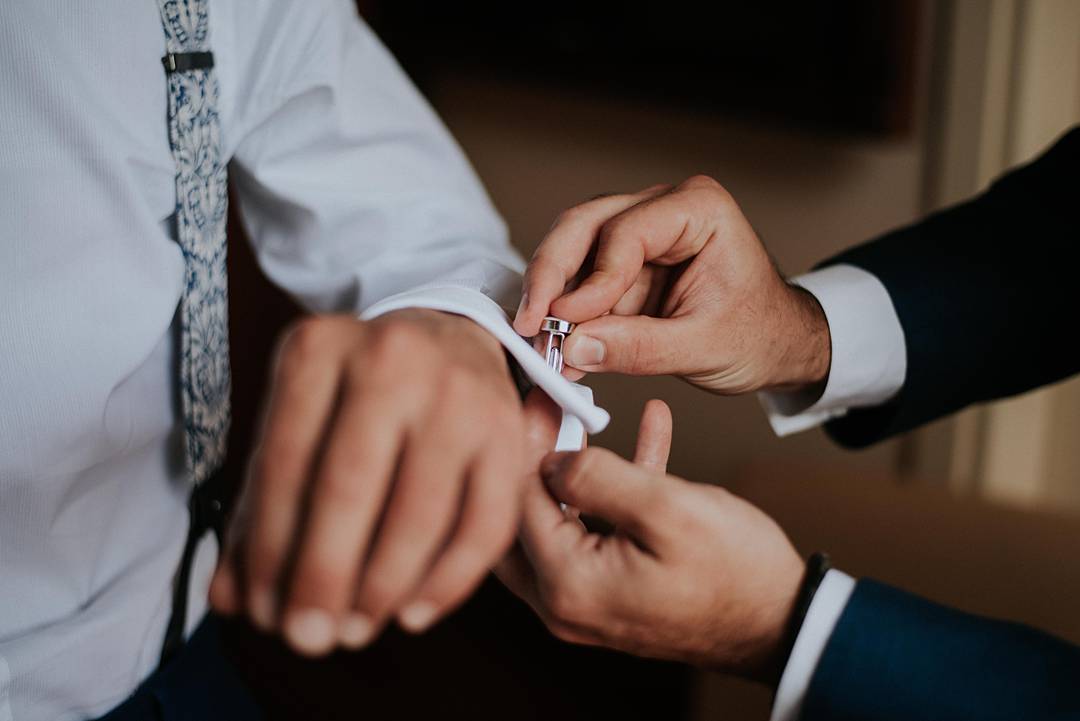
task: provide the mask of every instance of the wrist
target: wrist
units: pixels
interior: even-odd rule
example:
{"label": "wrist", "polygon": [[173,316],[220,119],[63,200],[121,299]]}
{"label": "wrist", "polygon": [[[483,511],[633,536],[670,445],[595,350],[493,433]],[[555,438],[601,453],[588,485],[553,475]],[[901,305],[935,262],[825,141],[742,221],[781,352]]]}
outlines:
{"label": "wrist", "polygon": [[809,389],[816,386],[823,389],[828,377],[831,365],[831,339],[828,321],[820,304],[814,295],[801,287],[785,283],[784,318],[781,325],[781,342],[777,344],[778,355],[773,372],[765,387],[773,389],[792,391]]}
{"label": "wrist", "polygon": [[807,566],[793,549],[782,570],[774,571],[772,592],[768,600],[762,599],[758,605],[759,615],[755,626],[758,630],[750,653],[737,672],[748,679],[775,686],[783,669],[789,651],[788,642],[793,617],[799,614],[800,597],[806,580]]}
{"label": "wrist", "polygon": [[435,309],[410,307],[391,311],[374,319],[372,323],[387,322],[391,323],[402,322],[412,324],[431,334],[441,346],[453,353],[456,362],[494,369],[501,376],[505,376],[509,389],[516,389],[509,361],[501,343],[497,338],[478,323],[465,315]]}

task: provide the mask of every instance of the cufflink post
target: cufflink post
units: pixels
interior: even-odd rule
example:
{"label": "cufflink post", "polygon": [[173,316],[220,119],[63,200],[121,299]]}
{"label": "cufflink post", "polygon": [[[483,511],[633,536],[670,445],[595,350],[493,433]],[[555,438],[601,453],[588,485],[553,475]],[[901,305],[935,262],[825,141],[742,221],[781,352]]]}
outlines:
{"label": "cufflink post", "polygon": [[543,319],[541,326],[541,332],[546,333],[547,337],[545,356],[547,365],[560,374],[564,366],[564,361],[562,348],[566,337],[572,332],[577,325],[559,318],[548,316]]}

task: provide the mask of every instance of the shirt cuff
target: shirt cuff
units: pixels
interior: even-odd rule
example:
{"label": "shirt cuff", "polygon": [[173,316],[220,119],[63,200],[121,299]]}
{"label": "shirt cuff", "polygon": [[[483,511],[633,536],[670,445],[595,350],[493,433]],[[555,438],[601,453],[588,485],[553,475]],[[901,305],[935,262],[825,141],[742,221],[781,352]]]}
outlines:
{"label": "shirt cuff", "polygon": [[591,395],[582,394],[572,383],[548,366],[542,357],[521,337],[513,330],[506,313],[496,302],[480,291],[459,286],[438,286],[412,290],[391,296],[374,304],[362,312],[361,319],[368,320],[393,311],[408,308],[423,308],[458,314],[469,318],[493,335],[515,359],[527,376],[567,413],[579,419],[588,433],[595,434],[605,429],[610,420],[609,414],[592,402]]}
{"label": "shirt cuff", "polygon": [[837,570],[829,570],[819,586],[810,605],[780,680],[769,721],[797,721],[814,672],[830,637],[855,587],[855,579]]}
{"label": "shirt cuff", "polygon": [[887,290],[875,275],[853,265],[839,264],[808,273],[790,281],[814,295],[826,316],[831,339],[831,366],[824,390],[819,397],[803,392],[762,391],[759,397],[775,433],[782,436],[808,429],[845,414],[852,408],[877,406],[892,398],[903,385],[906,373],[906,345],[902,327]]}

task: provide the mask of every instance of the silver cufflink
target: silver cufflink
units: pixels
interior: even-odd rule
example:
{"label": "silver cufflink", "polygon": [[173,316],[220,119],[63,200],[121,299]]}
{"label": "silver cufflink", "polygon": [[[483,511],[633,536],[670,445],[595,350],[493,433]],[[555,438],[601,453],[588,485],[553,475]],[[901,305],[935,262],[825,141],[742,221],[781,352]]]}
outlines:
{"label": "silver cufflink", "polygon": [[554,370],[561,373],[564,363],[562,350],[565,339],[575,328],[575,324],[559,318],[549,316],[544,318],[541,325],[541,332],[548,334],[545,354],[547,364]]}

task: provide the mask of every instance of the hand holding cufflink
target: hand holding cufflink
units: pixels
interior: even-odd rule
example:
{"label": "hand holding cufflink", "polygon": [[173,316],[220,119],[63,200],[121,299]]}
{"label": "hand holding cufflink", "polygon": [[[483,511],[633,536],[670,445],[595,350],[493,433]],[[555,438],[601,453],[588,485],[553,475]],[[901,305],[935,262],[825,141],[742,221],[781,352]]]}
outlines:
{"label": "hand holding cufflink", "polygon": [[634,194],[600,197],[565,211],[538,247],[526,271],[523,296],[514,327],[522,335],[535,336],[545,316],[552,315],[578,325],[560,349],[568,368],[583,372],[615,372],[636,375],[673,374],[714,393],[733,394],[768,388],[793,388],[821,382],[827,375],[831,358],[827,320],[814,298],[808,293],[785,282],[741,210],[722,185],[700,175],[677,186],[655,186]]}

